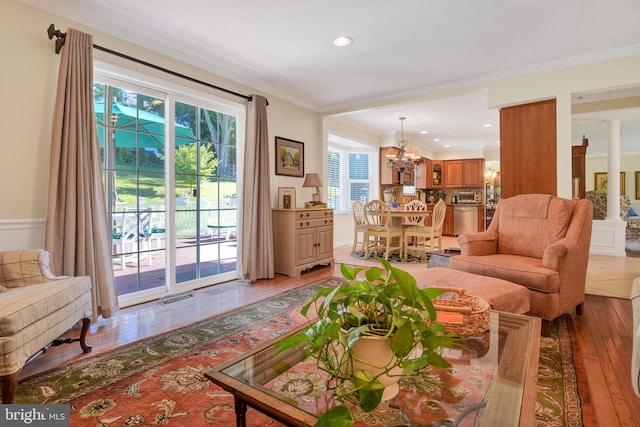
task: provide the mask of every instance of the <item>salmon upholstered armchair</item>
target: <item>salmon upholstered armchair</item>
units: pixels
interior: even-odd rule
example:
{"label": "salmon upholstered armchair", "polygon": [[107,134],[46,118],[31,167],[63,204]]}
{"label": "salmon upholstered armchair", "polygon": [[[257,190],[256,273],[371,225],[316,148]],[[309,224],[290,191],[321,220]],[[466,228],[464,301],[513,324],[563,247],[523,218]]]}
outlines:
{"label": "salmon upholstered armchair", "polygon": [[592,203],[588,200],[569,200],[550,195],[536,194],[524,194],[501,200],[498,205],[493,219],[487,231],[462,235],[457,238],[461,248],[461,255],[450,258],[450,268],[502,279],[527,287],[530,292],[530,313],[543,319],[542,334],[548,336],[553,320],[564,313],[572,313],[575,307],[578,314],[582,314],[592,223]]}

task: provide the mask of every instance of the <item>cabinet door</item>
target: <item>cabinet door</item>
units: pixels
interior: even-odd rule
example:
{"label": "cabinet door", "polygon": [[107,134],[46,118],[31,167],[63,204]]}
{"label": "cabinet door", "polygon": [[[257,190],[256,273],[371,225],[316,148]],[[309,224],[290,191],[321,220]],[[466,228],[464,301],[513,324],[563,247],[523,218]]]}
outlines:
{"label": "cabinet door", "polygon": [[431,226],[433,217],[434,205],[428,205],[427,207],[427,211],[429,214],[425,219],[424,224],[425,222],[425,226]]}
{"label": "cabinet door", "polygon": [[317,252],[317,259],[321,259],[328,258],[333,256],[333,226],[322,226],[317,228],[317,240],[316,244]]}
{"label": "cabinet door", "polygon": [[424,159],[421,159],[416,166],[415,175],[415,182],[416,188],[424,189],[428,187],[427,179],[428,169],[428,161]]}
{"label": "cabinet door", "polygon": [[463,170],[463,187],[482,188],[484,179],[483,169],[484,169],[484,159],[471,159],[469,160],[463,160],[462,164]]}
{"label": "cabinet door", "polygon": [[296,265],[306,264],[312,262],[316,259],[316,249],[315,245],[316,241],[316,227],[304,228],[296,230]]}
{"label": "cabinet door", "polygon": [[454,222],[453,217],[454,212],[453,211],[453,206],[449,205],[447,205],[446,213],[445,218],[443,225],[442,234],[446,236],[453,236],[453,226]]}
{"label": "cabinet door", "polygon": [[394,185],[399,183],[399,173],[397,168],[389,168],[387,165],[387,154],[389,150],[397,155],[399,151],[394,147],[380,147],[380,185]]}
{"label": "cabinet door", "polygon": [[430,172],[427,178],[431,183],[431,186],[428,188],[443,188],[444,186],[443,180],[444,176],[444,162],[438,161],[431,161]]}
{"label": "cabinet door", "polygon": [[478,231],[480,232],[485,230],[485,210],[484,206],[478,206]]}
{"label": "cabinet door", "polygon": [[463,183],[463,164],[462,160],[450,160],[445,162],[444,163],[444,184],[445,188],[457,188],[462,187]]}

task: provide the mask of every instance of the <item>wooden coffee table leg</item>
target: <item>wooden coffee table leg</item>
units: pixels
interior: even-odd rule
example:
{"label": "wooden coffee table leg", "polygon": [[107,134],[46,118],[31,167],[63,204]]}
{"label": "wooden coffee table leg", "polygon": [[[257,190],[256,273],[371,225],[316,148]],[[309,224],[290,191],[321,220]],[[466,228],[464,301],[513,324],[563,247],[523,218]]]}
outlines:
{"label": "wooden coffee table leg", "polygon": [[235,407],[236,417],[236,427],[246,427],[246,418],[247,406],[246,402],[241,399],[238,396],[234,396]]}

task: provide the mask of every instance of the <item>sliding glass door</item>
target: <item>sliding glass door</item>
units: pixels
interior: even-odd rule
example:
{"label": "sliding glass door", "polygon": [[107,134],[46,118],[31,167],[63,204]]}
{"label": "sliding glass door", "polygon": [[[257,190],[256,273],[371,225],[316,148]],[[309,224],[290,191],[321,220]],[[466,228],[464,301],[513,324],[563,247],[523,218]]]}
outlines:
{"label": "sliding glass door", "polygon": [[237,120],[234,116],[184,103],[177,102],[175,106],[176,118],[179,123],[194,130],[195,137],[191,141],[176,139],[174,160],[176,199],[176,279],[178,283],[202,278],[236,270],[237,252],[237,216],[236,139]]}
{"label": "sliding glass door", "polygon": [[[237,165],[236,150],[237,116],[187,102],[171,101],[172,95],[130,85],[94,83],[94,95],[97,127],[103,165],[105,193],[112,232],[112,258],[117,290],[122,306],[234,278],[237,264]],[[169,115],[173,120],[164,120]]]}

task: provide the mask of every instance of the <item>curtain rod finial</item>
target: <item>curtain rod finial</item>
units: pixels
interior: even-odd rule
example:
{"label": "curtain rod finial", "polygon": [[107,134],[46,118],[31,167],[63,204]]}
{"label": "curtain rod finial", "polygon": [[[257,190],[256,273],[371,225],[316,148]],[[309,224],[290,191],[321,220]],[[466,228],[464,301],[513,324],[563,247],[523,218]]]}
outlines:
{"label": "curtain rod finial", "polygon": [[63,46],[65,42],[65,40],[66,34],[58,30],[56,30],[54,24],[52,23],[47,29],[47,33],[50,40],[54,37],[56,37],[55,48],[56,55],[57,53],[58,55]]}

